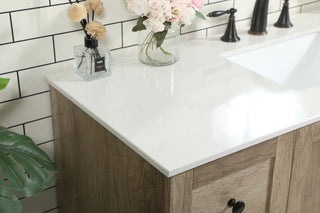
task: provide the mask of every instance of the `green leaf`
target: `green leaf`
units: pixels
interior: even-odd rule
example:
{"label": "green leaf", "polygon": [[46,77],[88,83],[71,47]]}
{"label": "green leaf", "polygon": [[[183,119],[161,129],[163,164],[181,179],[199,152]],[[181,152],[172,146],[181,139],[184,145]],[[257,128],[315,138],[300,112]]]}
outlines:
{"label": "green leaf", "polygon": [[146,26],[142,23],[149,18],[145,17],[147,16],[142,16],[144,17],[139,17],[138,22],[137,20],[137,25],[133,27],[132,31],[134,32],[141,31],[146,29]]}
{"label": "green leaf", "polygon": [[28,175],[24,173],[24,171],[20,169],[18,165],[8,156],[2,152],[0,152],[0,169],[4,172],[5,176],[12,185],[15,186],[15,191],[19,193],[20,195],[28,197],[36,194],[42,191],[42,189],[28,177]]}
{"label": "green leaf", "polygon": [[157,42],[157,46],[156,44],[157,48],[159,48],[161,46],[164,41],[164,39],[165,39],[169,29],[171,28],[171,22],[165,21],[164,24],[165,28],[164,30],[160,32],[154,33],[154,35],[153,35]]}
{"label": "green leaf", "polygon": [[170,23],[172,22],[166,21],[164,22],[165,30],[169,30],[170,29],[172,24]]}
{"label": "green leaf", "polygon": [[185,24],[181,24],[180,26],[181,28],[185,26]]}
{"label": "green leaf", "polygon": [[165,30],[161,32],[154,33],[154,35],[153,35],[157,42],[157,46],[156,44],[157,48],[159,48],[161,46],[166,36],[168,31],[166,30]]}
{"label": "green leaf", "polygon": [[8,83],[9,83],[10,79],[0,78],[0,91],[4,89],[4,87],[5,89]]}
{"label": "green leaf", "polygon": [[196,11],[195,15],[199,18],[205,20],[206,20],[206,18],[201,12],[197,11]]}
{"label": "green leaf", "polygon": [[1,178],[0,179],[0,188],[10,191],[16,191],[17,189],[17,188],[11,185],[6,181]]}
{"label": "green leaf", "polygon": [[22,206],[20,202],[13,194],[6,190],[0,188],[0,212],[3,213],[21,213],[22,209]]}
{"label": "green leaf", "polygon": [[49,172],[57,172],[56,166],[51,161],[49,157],[28,137],[24,135],[20,135],[5,128],[0,126],[0,171],[2,176],[8,179],[8,184],[2,183],[0,181],[0,189],[6,189],[11,191],[15,191],[21,195],[27,197],[32,196],[51,186],[55,179]]}

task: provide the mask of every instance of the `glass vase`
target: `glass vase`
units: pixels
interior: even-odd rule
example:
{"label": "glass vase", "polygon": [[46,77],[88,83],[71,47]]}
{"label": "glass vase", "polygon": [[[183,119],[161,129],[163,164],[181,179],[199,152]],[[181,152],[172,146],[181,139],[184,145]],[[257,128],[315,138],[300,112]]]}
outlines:
{"label": "glass vase", "polygon": [[98,40],[85,37],[85,45],[78,45],[74,47],[74,65],[76,73],[82,77],[86,80],[91,80],[111,75],[110,64],[110,50],[98,42]]}
{"label": "glass vase", "polygon": [[139,38],[138,45],[138,59],[143,63],[148,65],[157,66],[163,66],[170,65],[178,61],[180,54],[179,46],[180,40],[180,27],[174,24],[168,31],[162,44],[157,47],[157,40],[155,34],[155,32],[149,29],[145,30],[139,31],[138,40]]}

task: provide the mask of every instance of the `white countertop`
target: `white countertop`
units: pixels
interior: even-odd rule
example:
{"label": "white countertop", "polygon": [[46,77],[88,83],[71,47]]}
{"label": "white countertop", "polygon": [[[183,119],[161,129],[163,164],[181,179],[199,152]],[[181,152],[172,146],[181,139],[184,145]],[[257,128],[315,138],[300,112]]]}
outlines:
{"label": "white countertop", "polygon": [[170,177],[258,143],[320,120],[320,84],[304,90],[294,90],[278,84],[229,61],[223,57],[292,38],[320,30],[320,13],[299,15],[293,18],[294,27],[290,29],[280,29],[268,26],[268,36],[250,36],[245,33],[246,29],[237,29],[242,40],[237,43],[225,43],[218,40],[221,35],[201,40],[193,40],[183,44],[181,50],[181,58],[176,64],[165,67],[153,67],[141,64],[136,58],[135,50],[125,49],[114,54],[112,69],[112,76],[88,82],[76,75],[72,69],[55,72],[47,77],[50,84],[91,116],[164,174]]}

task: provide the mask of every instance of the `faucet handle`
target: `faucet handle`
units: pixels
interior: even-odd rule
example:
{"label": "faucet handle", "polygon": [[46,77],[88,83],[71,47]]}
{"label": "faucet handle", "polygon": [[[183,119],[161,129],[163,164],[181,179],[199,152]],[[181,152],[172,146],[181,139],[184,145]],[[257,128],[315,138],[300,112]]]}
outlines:
{"label": "faucet handle", "polygon": [[230,14],[230,16],[234,16],[234,15],[237,11],[237,9],[233,8],[230,9],[225,11],[219,10],[211,12],[206,16],[211,17],[218,17],[225,14]]}
{"label": "faucet handle", "polygon": [[229,19],[229,20],[225,34],[220,38],[222,41],[229,42],[236,42],[240,40],[240,37],[237,35],[235,23],[235,15],[234,15],[237,11],[237,9],[233,8],[230,9],[225,11],[222,11],[220,10],[211,12],[206,16],[211,17],[218,17],[225,14],[230,14]]}
{"label": "faucet handle", "polygon": [[215,11],[211,12],[206,16],[210,17],[218,17],[222,15],[227,14],[227,11],[223,11],[219,10],[220,11]]}

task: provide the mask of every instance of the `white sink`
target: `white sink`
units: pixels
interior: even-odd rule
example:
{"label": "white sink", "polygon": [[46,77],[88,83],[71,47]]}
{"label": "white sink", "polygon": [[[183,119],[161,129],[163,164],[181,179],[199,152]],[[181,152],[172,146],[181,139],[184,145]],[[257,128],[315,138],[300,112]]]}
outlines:
{"label": "white sink", "polygon": [[278,83],[294,89],[301,90],[320,84],[320,32],[311,34],[261,48],[242,53],[238,55],[228,57],[226,58],[254,72]]}

